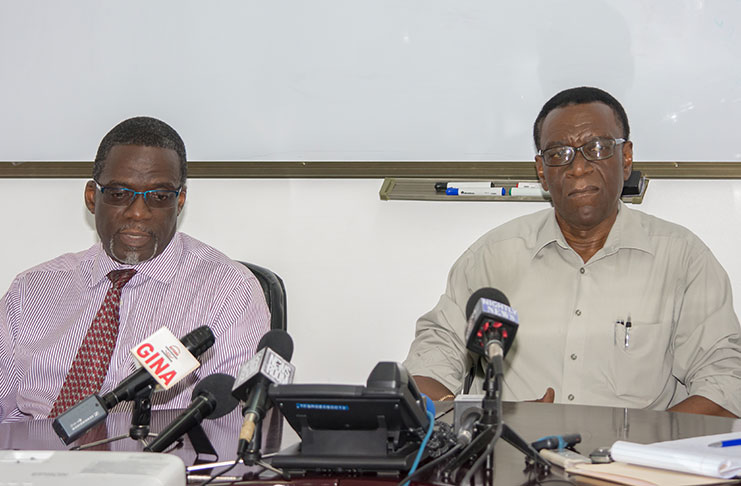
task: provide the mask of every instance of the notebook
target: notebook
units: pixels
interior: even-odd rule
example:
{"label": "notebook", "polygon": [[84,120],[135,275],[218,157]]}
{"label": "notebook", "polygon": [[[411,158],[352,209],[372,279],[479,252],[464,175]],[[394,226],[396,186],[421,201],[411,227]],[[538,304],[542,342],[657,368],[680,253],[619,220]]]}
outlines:
{"label": "notebook", "polygon": [[710,445],[741,438],[741,431],[731,433],[714,435],[648,444],[640,444],[623,441],[618,441],[614,443],[611,449],[612,458],[616,461],[645,466],[718,478],[731,478],[741,476],[741,445],[726,447],[714,447]]}

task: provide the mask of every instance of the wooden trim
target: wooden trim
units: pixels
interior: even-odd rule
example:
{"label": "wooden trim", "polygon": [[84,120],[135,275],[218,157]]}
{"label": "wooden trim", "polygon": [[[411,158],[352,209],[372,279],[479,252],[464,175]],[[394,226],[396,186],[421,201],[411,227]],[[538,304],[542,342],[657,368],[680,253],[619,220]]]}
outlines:
{"label": "wooden trim", "polygon": [[[326,178],[330,179],[407,177],[412,178],[478,178],[535,180],[536,176],[533,163],[528,161],[514,162],[508,161],[486,162],[481,161],[411,162],[391,161],[387,162],[375,161],[327,162],[323,161],[289,162],[254,161],[234,161],[230,162],[216,161],[189,162],[189,178]],[[741,179],[741,162],[633,162],[634,169],[641,171],[645,177],[653,179]],[[0,162],[0,178],[90,178],[92,171],[92,162],[39,161],[35,162]]]}

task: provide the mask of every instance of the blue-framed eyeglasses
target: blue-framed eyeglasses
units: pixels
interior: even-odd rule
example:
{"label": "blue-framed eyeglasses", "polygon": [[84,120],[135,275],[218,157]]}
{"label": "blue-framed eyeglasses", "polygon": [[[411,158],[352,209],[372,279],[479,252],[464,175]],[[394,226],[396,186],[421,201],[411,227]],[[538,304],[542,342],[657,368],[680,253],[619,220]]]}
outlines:
{"label": "blue-framed eyeglasses", "polygon": [[544,163],[548,166],[562,166],[569,165],[574,159],[577,151],[581,152],[582,156],[589,161],[604,160],[613,156],[617,145],[625,142],[626,140],[622,138],[612,138],[598,137],[591,140],[579,147],[565,146],[554,147],[544,150],[540,150],[537,154],[543,157]]}
{"label": "blue-framed eyeglasses", "polygon": [[128,206],[133,202],[137,195],[142,195],[145,202],[150,208],[169,208],[176,205],[182,186],[175,190],[156,189],[144,191],[135,191],[129,188],[112,186],[103,186],[95,181],[97,187],[101,192],[103,202],[110,205],[119,206]]}

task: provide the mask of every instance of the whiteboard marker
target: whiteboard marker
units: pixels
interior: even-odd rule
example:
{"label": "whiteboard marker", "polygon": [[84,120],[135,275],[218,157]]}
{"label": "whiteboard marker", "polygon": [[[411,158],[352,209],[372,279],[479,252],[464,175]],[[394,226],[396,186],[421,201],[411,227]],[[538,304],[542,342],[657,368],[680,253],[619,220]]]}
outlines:
{"label": "whiteboard marker", "polygon": [[537,188],[533,187],[515,187],[511,188],[510,192],[510,196],[527,196],[544,197],[542,198],[550,197],[550,194],[542,189],[539,185]]}
{"label": "whiteboard marker", "polygon": [[439,182],[435,183],[435,188],[437,192],[444,192],[448,189],[452,188],[461,189],[488,189],[494,186],[491,181],[462,181],[458,182],[454,181],[452,182]]}
{"label": "whiteboard marker", "polygon": [[540,188],[541,184],[538,182],[518,182],[516,187],[521,188]]}
{"label": "whiteboard marker", "polygon": [[496,196],[502,196],[506,195],[507,190],[503,187],[473,188],[467,188],[461,189],[453,187],[446,189],[446,195],[459,196],[471,196],[475,195]]}

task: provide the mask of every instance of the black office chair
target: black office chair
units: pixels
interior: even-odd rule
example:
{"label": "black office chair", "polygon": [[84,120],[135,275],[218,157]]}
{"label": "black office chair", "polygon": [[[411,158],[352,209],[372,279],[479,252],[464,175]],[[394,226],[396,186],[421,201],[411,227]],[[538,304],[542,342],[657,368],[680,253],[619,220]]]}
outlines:
{"label": "black office chair", "polygon": [[276,274],[270,270],[255,264],[244,262],[240,262],[248,268],[256,276],[262,287],[271,315],[271,329],[278,329],[287,330],[287,309],[285,287],[283,280]]}

